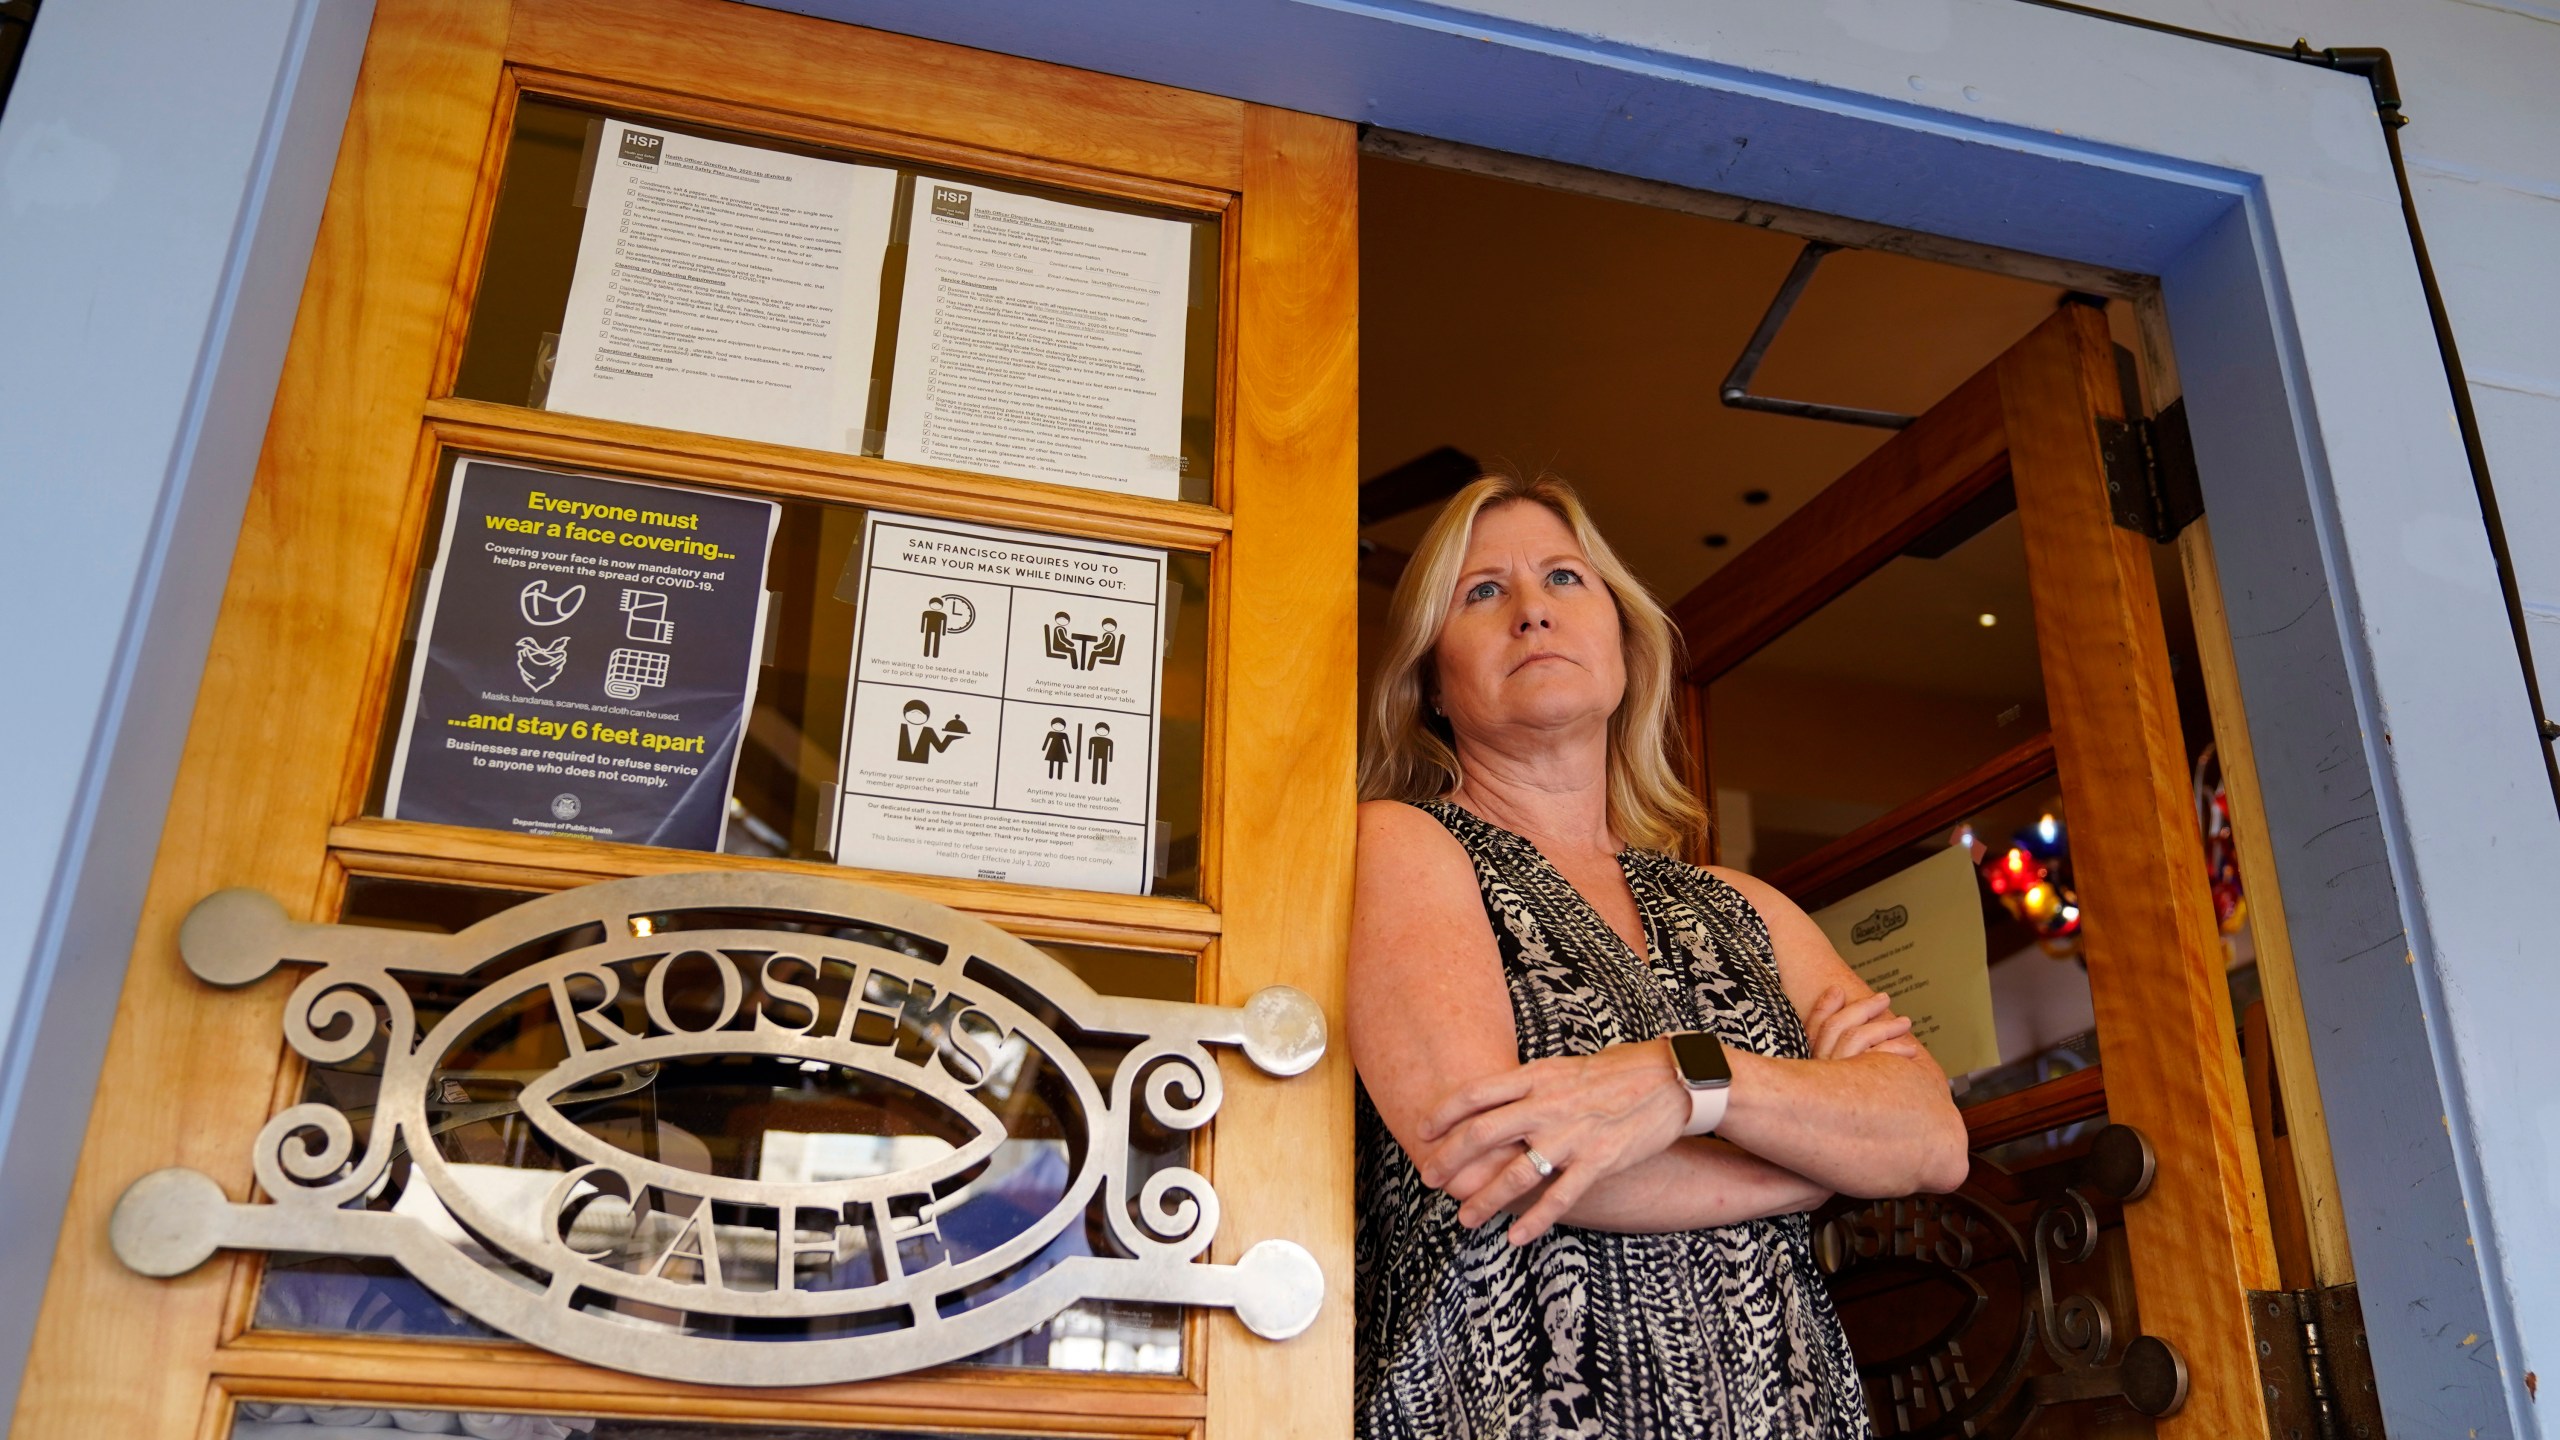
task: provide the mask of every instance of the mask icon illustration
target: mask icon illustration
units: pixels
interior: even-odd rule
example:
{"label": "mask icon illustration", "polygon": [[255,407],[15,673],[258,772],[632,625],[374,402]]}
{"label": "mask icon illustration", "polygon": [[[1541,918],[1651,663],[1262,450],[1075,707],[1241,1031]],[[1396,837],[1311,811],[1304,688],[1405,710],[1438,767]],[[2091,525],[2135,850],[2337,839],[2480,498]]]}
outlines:
{"label": "mask icon illustration", "polygon": [[536,692],[542,691],[559,678],[565,668],[568,651],[569,635],[556,636],[547,646],[530,637],[520,637],[516,643],[516,665],[523,682]]}
{"label": "mask icon illustration", "polygon": [[581,584],[570,586],[556,594],[550,591],[545,580],[537,579],[524,587],[519,595],[520,610],[528,623],[539,626],[551,626],[564,623],[577,613],[585,596],[585,586]]}

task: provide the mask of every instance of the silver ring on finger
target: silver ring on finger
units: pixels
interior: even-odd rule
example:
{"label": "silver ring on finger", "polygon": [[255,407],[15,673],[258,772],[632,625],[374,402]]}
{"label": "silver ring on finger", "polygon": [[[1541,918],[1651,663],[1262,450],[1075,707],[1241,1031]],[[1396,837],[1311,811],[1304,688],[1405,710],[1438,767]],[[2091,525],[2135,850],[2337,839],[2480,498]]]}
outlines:
{"label": "silver ring on finger", "polygon": [[1529,1146],[1524,1143],[1525,1157],[1542,1180],[1551,1179],[1555,1174],[1557,1168],[1554,1163],[1544,1156],[1533,1146]]}

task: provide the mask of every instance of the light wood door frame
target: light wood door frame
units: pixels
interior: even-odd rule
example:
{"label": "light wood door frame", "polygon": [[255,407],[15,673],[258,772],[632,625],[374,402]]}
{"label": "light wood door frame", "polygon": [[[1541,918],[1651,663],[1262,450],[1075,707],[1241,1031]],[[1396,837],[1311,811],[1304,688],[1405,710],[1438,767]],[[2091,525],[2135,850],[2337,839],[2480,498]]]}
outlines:
{"label": "light wood door frame", "polygon": [[2097,1110],[2146,1134],[2159,1160],[2154,1188],[2123,1211],[2142,1331],[2171,1342],[2189,1363],[2193,1389],[2183,1410],[2159,1424],[2163,1437],[2266,1434],[2246,1292],[2276,1284],[2266,1205],[2199,840],[2148,538],[2114,524],[2097,422],[2127,418],[2105,314],[2091,305],[2069,304],[1673,607],[1691,647],[1695,713],[1706,716],[1705,687],[1997,485],[2012,485],[2024,548],[2051,728],[1769,878],[1800,895],[2048,774],[2058,774],[2071,804],[2073,858],[2104,1077],[2076,1075],[1968,1114],[2004,1138]]}
{"label": "light wood door frame", "polygon": [[[303,919],[331,919],[349,873],[552,888],[610,876],[758,864],[854,875],[984,916],[1032,937],[1136,942],[1199,954],[1204,998],[1230,1004],[1272,982],[1298,985],[1338,1018],[1350,878],[1356,627],[1356,153],[1348,124],[711,0],[381,0],[155,867],[12,1433],[26,1438],[219,1436],[235,1396],[420,1407],[1128,1434],[1333,1437],[1348,1431],[1351,1318],[1351,1068],[1340,1050],[1285,1084],[1229,1065],[1223,1111],[1202,1149],[1225,1211],[1214,1259],[1275,1235],[1307,1245],[1328,1276],[1316,1327],[1284,1345],[1255,1340],[1226,1312],[1194,1317],[1185,1376],[1153,1379],[953,1370],[789,1393],[712,1390],[586,1367],[516,1346],[287,1335],[249,1329],[255,1257],[227,1254],[174,1281],[131,1274],[107,1250],[106,1217],[124,1186],[153,1168],[189,1165],[246,1198],[252,1138],[299,1084],[277,1025],[296,975],[217,993],[183,971],[173,942],[190,905],[226,886],[263,888]],[[1201,900],[1110,896],[571,842],[367,819],[361,813],[440,456],[452,449],[1207,551],[1213,578]],[[1224,215],[1218,507],[1120,497],[489,405],[448,394],[517,93],[542,93]]]}

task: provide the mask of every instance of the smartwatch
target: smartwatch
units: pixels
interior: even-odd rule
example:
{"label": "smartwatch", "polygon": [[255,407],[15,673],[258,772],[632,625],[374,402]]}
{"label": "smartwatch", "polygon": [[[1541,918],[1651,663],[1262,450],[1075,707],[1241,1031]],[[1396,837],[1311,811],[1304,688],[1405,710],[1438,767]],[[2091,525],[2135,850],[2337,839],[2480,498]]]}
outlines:
{"label": "smartwatch", "polygon": [[1729,1098],[1732,1074],[1721,1040],[1709,1031],[1674,1032],[1668,1036],[1675,1065],[1689,1093],[1692,1114],[1682,1134],[1694,1137],[1712,1132],[1723,1119]]}

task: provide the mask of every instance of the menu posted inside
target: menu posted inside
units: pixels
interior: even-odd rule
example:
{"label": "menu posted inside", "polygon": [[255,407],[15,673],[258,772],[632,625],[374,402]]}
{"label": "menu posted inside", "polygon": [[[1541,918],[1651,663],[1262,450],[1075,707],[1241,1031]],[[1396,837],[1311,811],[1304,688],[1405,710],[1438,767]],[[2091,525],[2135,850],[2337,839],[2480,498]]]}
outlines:
{"label": "menu posted inside", "polygon": [[1892,997],[1895,1011],[1912,1019],[1914,1035],[1950,1077],[1960,1077],[2001,1062],[1990,993],[1986,933],[1980,884],[1967,849],[1952,846],[1811,915],[1840,955],[1867,985]]}
{"label": "menu posted inside", "polygon": [[1167,568],[1163,551],[873,512],[866,518],[856,647],[844,739],[836,859],[845,865],[1143,894],[1151,886]]}
{"label": "menu posted inside", "polygon": [[772,502],[468,459],[457,464],[423,611],[383,809],[387,818],[703,850],[718,850],[762,643],[766,559],[780,510]]}
{"label": "menu posted inside", "polygon": [[984,186],[918,177],[914,191],[884,454],[890,459],[1160,498],[1179,498],[1181,477],[1181,407],[1190,277],[1190,225],[994,190]]}
{"label": "menu posted inside", "polygon": [[602,126],[574,276],[545,406],[557,411],[810,448],[859,453],[871,389],[882,268],[896,193],[892,170],[706,139],[652,127],[607,120]]}

